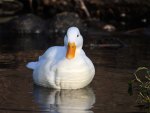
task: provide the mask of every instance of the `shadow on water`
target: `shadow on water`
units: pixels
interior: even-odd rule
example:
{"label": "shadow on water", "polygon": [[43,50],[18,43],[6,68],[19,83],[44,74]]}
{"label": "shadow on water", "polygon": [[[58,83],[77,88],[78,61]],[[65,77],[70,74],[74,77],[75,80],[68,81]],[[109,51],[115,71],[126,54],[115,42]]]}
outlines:
{"label": "shadow on water", "polygon": [[99,113],[101,110],[101,113],[118,112],[145,112],[145,110],[135,107],[138,104],[134,101],[136,100],[136,95],[130,97],[127,92],[128,86],[128,82],[132,77],[133,72],[137,67],[144,66],[150,68],[150,41],[149,37],[143,36],[116,35],[93,34],[87,33],[84,37],[84,49],[87,55],[93,62],[95,66],[96,70],[96,74],[90,86],[92,88],[87,88],[76,90],[54,90],[38,87],[33,87],[32,75],[32,71],[28,70],[25,66],[27,62],[37,60],[39,55],[43,54],[44,51],[49,47],[56,45],[63,45],[63,37],[58,37],[52,39],[53,35],[49,36],[41,35],[3,35],[0,39],[0,104],[0,113],[8,113],[33,112],[68,113],[66,112],[72,113],[77,112],[86,113]]}

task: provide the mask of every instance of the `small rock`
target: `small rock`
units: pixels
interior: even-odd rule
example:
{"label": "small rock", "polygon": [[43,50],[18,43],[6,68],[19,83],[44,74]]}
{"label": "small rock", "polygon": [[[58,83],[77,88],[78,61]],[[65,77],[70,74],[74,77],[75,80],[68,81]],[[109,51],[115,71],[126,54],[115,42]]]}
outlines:
{"label": "small rock", "polygon": [[0,16],[4,16],[5,14],[5,18],[7,16],[9,16],[12,15],[10,16],[14,15],[21,10],[22,10],[23,6],[23,4],[17,0],[0,0],[0,7],[1,5],[0,12]]}
{"label": "small rock", "polygon": [[116,30],[115,26],[114,26],[110,24],[107,24],[103,26],[102,29],[106,31],[111,32]]}
{"label": "small rock", "polygon": [[17,17],[10,21],[9,25],[10,27],[11,32],[20,33],[35,33],[37,34],[42,33],[46,31],[46,25],[44,21],[45,20],[43,20],[39,17],[32,14],[28,14],[24,15]]}
{"label": "small rock", "polygon": [[55,33],[65,33],[68,28],[72,26],[76,26],[77,27],[81,30],[85,30],[86,26],[83,22],[82,20],[77,13],[69,12],[62,12],[64,13],[60,13],[55,16],[52,20],[49,26],[50,29],[53,28]]}

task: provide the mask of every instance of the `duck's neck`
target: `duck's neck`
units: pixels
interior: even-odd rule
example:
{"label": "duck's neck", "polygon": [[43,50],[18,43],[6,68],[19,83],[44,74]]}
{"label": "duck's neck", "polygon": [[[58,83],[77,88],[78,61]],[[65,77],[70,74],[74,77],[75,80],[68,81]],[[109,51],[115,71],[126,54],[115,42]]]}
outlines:
{"label": "duck's neck", "polygon": [[77,56],[81,54],[82,48],[78,49],[80,48],[76,49],[75,56]]}

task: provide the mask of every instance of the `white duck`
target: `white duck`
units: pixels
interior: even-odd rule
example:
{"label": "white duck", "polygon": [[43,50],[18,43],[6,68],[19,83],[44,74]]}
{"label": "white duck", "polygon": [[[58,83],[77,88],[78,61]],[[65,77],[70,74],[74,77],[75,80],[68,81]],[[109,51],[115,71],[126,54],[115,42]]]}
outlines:
{"label": "white duck", "polygon": [[77,89],[82,88],[88,85],[92,80],[95,74],[95,69],[93,64],[90,59],[86,56],[82,48],[83,44],[83,39],[77,27],[70,27],[67,31],[67,32],[64,39],[64,46],[57,46],[51,47],[41,56],[39,56],[39,60],[36,62],[29,62],[27,65],[28,68],[33,69],[33,79],[35,83],[36,84],[41,86],[54,88],[57,89]]}

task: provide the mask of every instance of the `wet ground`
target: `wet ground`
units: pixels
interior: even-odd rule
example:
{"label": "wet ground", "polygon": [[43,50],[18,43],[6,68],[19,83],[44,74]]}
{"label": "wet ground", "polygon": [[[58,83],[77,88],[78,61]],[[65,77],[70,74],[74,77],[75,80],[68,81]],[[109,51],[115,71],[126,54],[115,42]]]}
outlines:
{"label": "wet ground", "polygon": [[32,112],[47,113],[45,112],[54,113],[99,113],[122,112],[135,112],[142,113],[147,111],[141,108],[137,107],[136,98],[136,94],[129,96],[128,91],[128,82],[132,77],[134,72],[137,67],[144,66],[150,68],[150,39],[148,36],[122,35],[106,35],[98,33],[96,34],[91,34],[89,33],[83,37],[85,37],[84,49],[87,55],[92,60],[94,64],[96,69],[96,73],[94,79],[91,84],[87,87],[82,89],[76,90],[54,90],[36,86],[33,84],[32,75],[32,71],[26,68],[25,66],[28,61],[34,60],[45,51],[45,49],[53,45],[62,45],[63,38],[54,39],[51,37],[35,35],[11,36],[4,36],[0,38],[0,98],[0,113],[28,113]]}

